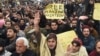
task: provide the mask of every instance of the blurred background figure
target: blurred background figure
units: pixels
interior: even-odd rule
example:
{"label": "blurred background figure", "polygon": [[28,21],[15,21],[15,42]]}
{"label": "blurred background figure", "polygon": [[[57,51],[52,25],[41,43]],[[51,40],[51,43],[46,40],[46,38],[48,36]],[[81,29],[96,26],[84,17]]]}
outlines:
{"label": "blurred background figure", "polygon": [[0,56],[11,56],[12,53],[6,50],[5,47],[5,41],[4,40],[0,38]]}
{"label": "blurred background figure", "polygon": [[88,55],[91,56],[100,56],[100,40],[97,40],[95,46],[95,50],[94,50]]}

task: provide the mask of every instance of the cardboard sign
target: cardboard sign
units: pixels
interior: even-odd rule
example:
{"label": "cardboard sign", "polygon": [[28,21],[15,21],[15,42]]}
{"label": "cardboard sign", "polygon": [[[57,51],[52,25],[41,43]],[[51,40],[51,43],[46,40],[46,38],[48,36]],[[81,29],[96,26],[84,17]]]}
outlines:
{"label": "cardboard sign", "polygon": [[100,3],[95,3],[94,14],[93,13],[94,20],[100,20]]}
{"label": "cardboard sign", "polygon": [[45,9],[44,8],[44,13],[47,19],[64,19],[64,4],[54,4],[56,3],[47,5]]}
{"label": "cardboard sign", "polygon": [[73,31],[68,31],[57,35],[58,39],[62,45],[62,46],[66,52],[67,48],[67,47],[70,43],[71,45],[71,43],[74,38],[78,38],[77,37],[76,33],[72,30]]}

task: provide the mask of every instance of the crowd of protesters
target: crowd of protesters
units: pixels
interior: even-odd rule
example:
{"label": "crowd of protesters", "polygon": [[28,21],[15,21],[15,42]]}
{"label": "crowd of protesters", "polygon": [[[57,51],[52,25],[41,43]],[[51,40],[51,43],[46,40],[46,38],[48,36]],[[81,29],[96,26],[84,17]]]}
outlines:
{"label": "crowd of protesters", "polygon": [[[56,0],[48,0],[36,1],[32,0],[26,1],[19,1],[15,2],[14,0],[10,0],[6,1],[5,0],[0,3],[1,4],[0,9],[0,56],[100,56],[100,21],[94,20],[93,15],[95,1],[93,0]],[[53,20],[49,19],[48,20],[44,14],[43,10],[46,8],[44,7],[50,3],[59,3],[64,4],[65,14],[65,18],[63,19],[55,19]],[[73,39],[73,40],[70,45],[66,48],[66,53],[63,49],[62,46],[58,40],[56,34],[58,34],[69,31],[71,30],[74,30],[78,38]],[[67,42],[67,39],[66,40]]]}

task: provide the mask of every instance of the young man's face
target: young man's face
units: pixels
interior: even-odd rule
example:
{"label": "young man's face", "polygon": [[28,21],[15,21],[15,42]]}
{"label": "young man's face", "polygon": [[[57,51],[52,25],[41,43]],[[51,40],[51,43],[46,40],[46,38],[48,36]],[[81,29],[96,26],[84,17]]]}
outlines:
{"label": "young man's face", "polygon": [[6,26],[7,28],[11,27],[11,22],[6,22]]}
{"label": "young man's face", "polygon": [[90,35],[90,30],[88,28],[84,28],[83,30],[83,34],[86,38],[87,37]]}
{"label": "young man's face", "polygon": [[52,22],[51,25],[51,29],[53,30],[57,30],[58,26],[55,22]]}
{"label": "young man's face", "polygon": [[20,28],[17,24],[16,26],[13,27],[18,31],[20,30]]}
{"label": "young man's face", "polygon": [[25,23],[24,20],[21,20],[20,23],[21,24],[23,25]]}
{"label": "young man's face", "polygon": [[11,39],[12,38],[17,34],[12,30],[14,29],[8,29],[7,32],[7,38]]}
{"label": "young man's face", "polygon": [[75,28],[77,24],[77,20],[76,20],[72,21],[71,25],[72,23],[72,28]]}

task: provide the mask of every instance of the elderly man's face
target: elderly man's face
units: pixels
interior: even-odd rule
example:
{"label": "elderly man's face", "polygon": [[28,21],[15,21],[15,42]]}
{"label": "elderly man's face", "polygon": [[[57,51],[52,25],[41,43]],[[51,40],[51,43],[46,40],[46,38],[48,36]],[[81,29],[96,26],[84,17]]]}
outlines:
{"label": "elderly man's face", "polygon": [[22,40],[20,40],[16,42],[16,52],[20,54],[24,53],[25,52],[27,48],[24,44],[24,41]]}

